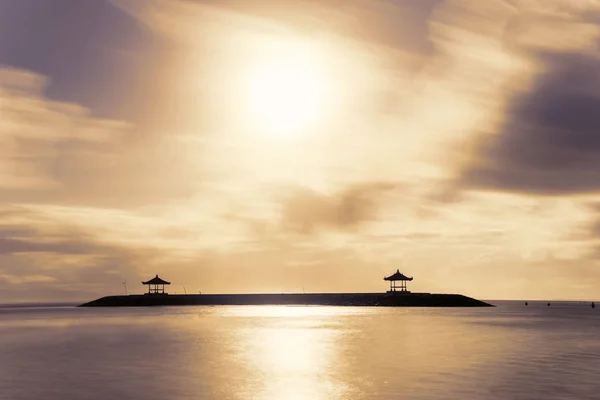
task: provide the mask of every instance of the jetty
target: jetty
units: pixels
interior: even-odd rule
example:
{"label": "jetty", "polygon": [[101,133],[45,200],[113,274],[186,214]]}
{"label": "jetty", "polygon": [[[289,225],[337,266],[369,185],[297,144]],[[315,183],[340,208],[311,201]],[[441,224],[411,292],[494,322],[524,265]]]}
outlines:
{"label": "jetty", "polygon": [[168,294],[165,290],[165,286],[172,284],[156,275],[153,279],[141,283],[148,286],[148,292],[144,294],[108,296],[82,304],[78,307],[147,307],[152,306],[247,305],[284,305],[339,306],[371,306],[394,307],[493,307],[493,305],[459,294],[413,293],[407,290],[406,282],[414,280],[404,275],[398,270],[393,274],[383,279],[390,282],[390,289],[383,293],[280,293],[232,294]]}

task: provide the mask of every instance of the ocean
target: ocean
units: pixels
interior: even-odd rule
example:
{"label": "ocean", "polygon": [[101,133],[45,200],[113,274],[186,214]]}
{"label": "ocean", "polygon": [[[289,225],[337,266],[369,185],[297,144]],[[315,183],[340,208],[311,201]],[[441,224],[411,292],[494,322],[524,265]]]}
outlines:
{"label": "ocean", "polygon": [[280,306],[116,308],[107,309],[77,308],[68,306],[34,307],[0,307],[0,400],[233,399],[313,400],[332,399],[600,399],[600,307],[593,309],[587,303],[531,302],[493,302],[497,308],[409,308]]}

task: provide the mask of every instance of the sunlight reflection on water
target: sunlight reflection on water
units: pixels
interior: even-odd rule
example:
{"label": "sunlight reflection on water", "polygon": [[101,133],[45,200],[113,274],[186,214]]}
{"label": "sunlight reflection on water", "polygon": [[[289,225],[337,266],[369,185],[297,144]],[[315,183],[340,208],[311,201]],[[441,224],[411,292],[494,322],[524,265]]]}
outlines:
{"label": "sunlight reflection on water", "polygon": [[594,399],[600,388],[596,375],[600,365],[599,313],[583,306],[551,309],[508,305],[492,309],[460,309],[293,307],[194,307],[139,309],[56,309],[0,311],[0,399],[128,399],[145,398],[194,399],[422,399]]}

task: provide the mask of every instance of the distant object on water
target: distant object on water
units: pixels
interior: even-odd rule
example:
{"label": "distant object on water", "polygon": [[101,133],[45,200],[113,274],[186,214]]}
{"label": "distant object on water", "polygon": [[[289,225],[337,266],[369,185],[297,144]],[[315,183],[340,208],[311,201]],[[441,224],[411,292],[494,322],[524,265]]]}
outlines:
{"label": "distant object on water", "polygon": [[595,304],[593,301],[591,304],[591,308],[595,308]]}
{"label": "distant object on water", "polygon": [[[172,284],[162,279],[157,275],[152,279],[141,284],[149,286],[148,292],[142,295],[108,296],[80,305],[86,307],[158,306],[209,305],[314,305],[337,306],[381,306],[404,307],[493,307],[493,305],[465,296],[457,294],[412,293],[407,290],[406,282],[414,280],[397,271],[383,280],[390,281],[390,290],[384,293],[296,293],[234,294],[179,294],[169,295],[165,291],[165,286]],[[395,283],[400,280],[399,286]]]}
{"label": "distant object on water", "polygon": [[525,302],[525,306],[528,306],[528,302]]}
{"label": "distant object on water", "polygon": [[551,306],[551,304],[549,303],[547,303],[547,306]]}

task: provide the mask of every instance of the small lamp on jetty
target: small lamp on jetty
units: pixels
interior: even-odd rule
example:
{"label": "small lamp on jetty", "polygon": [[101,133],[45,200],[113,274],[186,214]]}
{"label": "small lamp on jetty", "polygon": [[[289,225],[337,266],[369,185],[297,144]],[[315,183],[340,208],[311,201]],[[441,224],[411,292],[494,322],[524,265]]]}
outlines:
{"label": "small lamp on jetty", "polygon": [[172,284],[162,279],[157,275],[155,277],[148,281],[144,282],[142,282],[143,285],[147,285],[149,286],[148,295],[160,295],[169,294],[165,292],[164,286]]}
{"label": "small lamp on jetty", "polygon": [[[385,281],[390,281],[390,288],[389,293],[395,292],[399,292],[410,293],[407,289],[406,284],[407,281],[412,281],[413,279],[412,277],[408,278],[397,270],[393,275],[384,278]],[[397,281],[401,281],[399,285],[396,284]]]}

